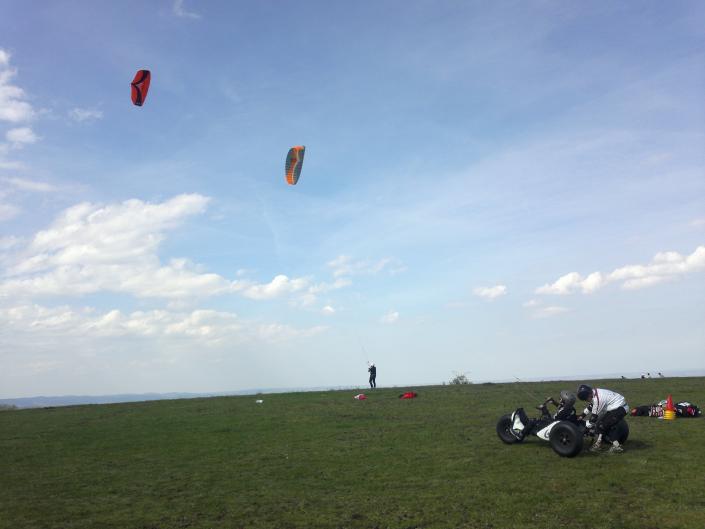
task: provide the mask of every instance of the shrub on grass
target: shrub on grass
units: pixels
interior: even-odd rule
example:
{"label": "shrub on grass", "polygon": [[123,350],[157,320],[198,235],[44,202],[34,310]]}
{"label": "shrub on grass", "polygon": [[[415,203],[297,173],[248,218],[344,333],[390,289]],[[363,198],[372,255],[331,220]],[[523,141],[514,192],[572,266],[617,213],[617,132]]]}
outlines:
{"label": "shrub on grass", "polygon": [[449,382],[449,384],[454,385],[463,385],[472,384],[472,383],[467,377],[465,374],[455,374],[455,375]]}

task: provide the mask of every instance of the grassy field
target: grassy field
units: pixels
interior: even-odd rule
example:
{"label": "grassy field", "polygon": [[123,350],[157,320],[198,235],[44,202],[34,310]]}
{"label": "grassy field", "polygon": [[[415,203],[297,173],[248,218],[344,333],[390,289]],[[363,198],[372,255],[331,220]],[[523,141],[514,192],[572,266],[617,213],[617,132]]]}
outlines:
{"label": "grassy field", "polygon": [[[705,418],[667,422],[648,418],[627,418],[632,432],[623,455],[584,453],[573,459],[558,458],[549,445],[534,439],[521,445],[504,446],[495,434],[496,418],[518,406],[530,408],[536,403],[527,392],[541,399],[577,384],[554,382],[421,387],[414,401],[399,401],[402,388],[378,389],[363,403],[352,399],[354,391],[281,394],[10,411],[0,412],[0,529],[53,528],[568,528],[705,529]],[[600,381],[595,384],[624,393],[631,405],[648,404],[673,393],[673,399],[705,404],[705,378],[677,379]]]}

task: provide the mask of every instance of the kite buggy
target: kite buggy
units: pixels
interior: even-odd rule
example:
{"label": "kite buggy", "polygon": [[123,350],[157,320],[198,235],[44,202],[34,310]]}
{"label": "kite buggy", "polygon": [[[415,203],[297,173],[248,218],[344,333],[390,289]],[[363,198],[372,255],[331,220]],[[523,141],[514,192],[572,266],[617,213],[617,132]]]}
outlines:
{"label": "kite buggy", "polygon": [[[556,402],[551,396],[535,408],[542,414],[536,418],[529,418],[522,407],[517,409],[512,413],[502,416],[498,422],[496,428],[499,438],[506,444],[522,443],[529,435],[533,435],[544,441],[548,441],[555,452],[562,457],[574,457],[582,451],[584,443],[586,437],[591,439],[596,437],[595,424],[576,415],[574,407],[575,395],[567,391],[562,391],[560,401]],[[621,445],[626,441],[629,435],[629,428],[626,422],[622,418],[603,435],[606,442],[616,441]],[[549,402],[558,407],[556,413],[551,415],[548,410]]]}

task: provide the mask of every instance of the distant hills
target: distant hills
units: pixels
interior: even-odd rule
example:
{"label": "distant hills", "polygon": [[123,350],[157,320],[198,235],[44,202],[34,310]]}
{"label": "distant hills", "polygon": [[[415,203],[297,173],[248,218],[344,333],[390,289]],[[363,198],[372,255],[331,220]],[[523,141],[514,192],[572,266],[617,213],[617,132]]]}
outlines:
{"label": "distant hills", "polygon": [[41,396],[9,399],[0,399],[0,404],[15,406],[19,408],[30,408],[64,406],[74,405],[97,404],[119,403],[144,401],[177,399],[216,396],[216,394],[178,393],[167,393],[163,394],[155,393],[149,393],[145,394],[138,394],[92,395]]}
{"label": "distant hills", "polygon": [[[236,391],[201,393],[176,392],[168,393],[121,394],[109,395],[84,395],[42,396],[19,398],[0,399],[0,407],[5,406],[20,408],[39,408],[79,405],[105,404],[162,400],[185,399],[244,395],[320,391],[345,390],[366,391],[367,384],[356,386],[336,386],[277,388],[259,388]],[[498,383],[552,381],[562,380],[567,381],[585,380],[590,381],[625,378],[630,379],[638,379],[642,375],[632,372],[621,374],[614,373],[598,375],[593,374],[581,376],[569,375],[559,377],[539,378],[531,377],[492,381],[472,380],[473,383],[494,382]],[[670,371],[666,373],[666,378],[679,377],[705,376],[705,370],[701,368],[684,370]],[[427,383],[401,385],[392,387],[420,387],[430,385],[440,385],[444,382],[431,384]],[[651,372],[652,379],[658,378],[658,373]]]}
{"label": "distant hills", "polygon": [[165,393],[98,395],[41,396],[20,398],[0,399],[0,405],[13,406],[19,408],[40,408],[79,405],[104,404],[148,401],[159,400],[188,399],[224,396],[248,395],[310,391],[315,391],[352,389],[347,387],[294,388],[263,388],[226,392],[200,393],[185,393],[181,392]]}

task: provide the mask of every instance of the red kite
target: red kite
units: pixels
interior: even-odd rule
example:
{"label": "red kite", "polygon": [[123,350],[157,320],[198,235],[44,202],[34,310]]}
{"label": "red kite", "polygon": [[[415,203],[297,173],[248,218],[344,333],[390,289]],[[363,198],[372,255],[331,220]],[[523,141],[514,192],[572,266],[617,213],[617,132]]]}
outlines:
{"label": "red kite", "polygon": [[142,106],[147,96],[151,78],[151,74],[149,70],[139,70],[136,74],[131,84],[131,96],[133,104],[137,106]]}

